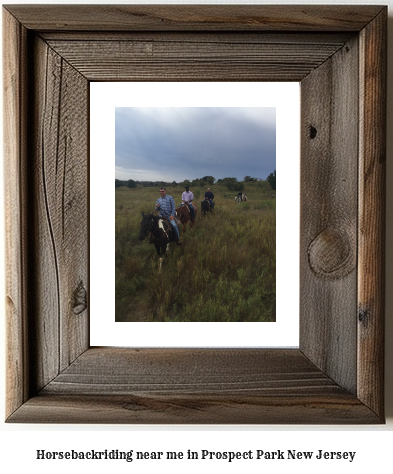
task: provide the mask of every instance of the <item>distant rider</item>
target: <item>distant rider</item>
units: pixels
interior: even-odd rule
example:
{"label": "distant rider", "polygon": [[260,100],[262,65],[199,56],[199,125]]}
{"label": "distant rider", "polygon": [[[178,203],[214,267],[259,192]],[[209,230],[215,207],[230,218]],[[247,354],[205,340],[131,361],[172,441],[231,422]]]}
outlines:
{"label": "distant rider", "polygon": [[193,219],[195,218],[195,214],[194,207],[192,204],[194,197],[193,193],[190,191],[188,186],[187,186],[182,194],[182,205],[187,204],[190,210],[191,215]]}
{"label": "distant rider", "polygon": [[182,243],[180,239],[179,232],[176,222],[174,218],[176,212],[175,207],[175,203],[173,197],[166,194],[166,189],[162,187],[160,190],[160,198],[156,202],[155,206],[156,210],[159,210],[159,217],[166,217],[169,221],[172,226],[175,233],[177,237],[176,244],[181,244]]}
{"label": "distant rider", "polygon": [[213,199],[214,199],[214,195],[211,191],[209,187],[205,193],[205,199],[208,200],[212,208],[214,208],[214,204]]}

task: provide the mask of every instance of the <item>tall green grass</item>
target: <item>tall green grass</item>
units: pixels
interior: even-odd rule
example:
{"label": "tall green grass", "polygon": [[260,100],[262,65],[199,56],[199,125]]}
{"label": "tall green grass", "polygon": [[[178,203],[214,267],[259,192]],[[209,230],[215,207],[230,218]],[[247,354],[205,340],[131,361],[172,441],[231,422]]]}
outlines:
{"label": "tall green grass", "polygon": [[[116,189],[116,222],[115,226],[116,256],[116,321],[275,321],[276,237],[275,192],[256,183],[249,183],[245,189],[249,201],[237,205],[234,194],[219,185],[212,186],[216,204],[214,214],[204,217],[200,211],[200,201],[194,200],[198,205],[197,217],[193,230],[188,226],[182,239],[183,245],[170,244],[170,249],[165,257],[162,272],[158,274],[158,259],[154,245],[138,240],[142,212],[152,212],[159,194],[158,189],[140,187],[132,189],[124,187]],[[181,204],[182,187],[167,187],[167,193],[175,198],[176,207]]]}

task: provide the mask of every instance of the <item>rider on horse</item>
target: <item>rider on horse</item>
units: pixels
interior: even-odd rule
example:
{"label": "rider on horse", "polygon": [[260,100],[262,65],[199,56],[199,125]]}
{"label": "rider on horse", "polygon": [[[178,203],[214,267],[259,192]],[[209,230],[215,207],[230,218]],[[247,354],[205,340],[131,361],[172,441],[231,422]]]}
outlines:
{"label": "rider on horse", "polygon": [[176,243],[181,244],[182,243],[180,239],[178,227],[174,217],[176,213],[175,203],[173,197],[166,194],[166,189],[162,187],[160,190],[160,198],[156,202],[155,206],[156,210],[159,210],[159,216],[168,219],[169,223],[171,224],[177,238]]}
{"label": "rider on horse", "polygon": [[205,199],[208,200],[213,210],[214,207],[214,205],[213,198],[214,200],[214,195],[211,191],[209,187],[205,193]]}
{"label": "rider on horse", "polygon": [[193,193],[190,191],[188,185],[187,187],[186,185],[185,190],[182,194],[182,205],[186,205],[186,206],[189,210],[193,219],[195,218],[195,214],[194,207],[192,204],[192,202],[194,198]]}

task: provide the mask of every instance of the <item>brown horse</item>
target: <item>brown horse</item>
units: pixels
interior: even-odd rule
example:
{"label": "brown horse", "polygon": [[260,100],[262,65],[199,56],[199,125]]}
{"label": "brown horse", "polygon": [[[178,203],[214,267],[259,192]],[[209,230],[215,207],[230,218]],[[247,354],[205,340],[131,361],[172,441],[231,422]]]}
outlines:
{"label": "brown horse", "polygon": [[176,215],[180,220],[183,226],[181,236],[183,236],[184,231],[185,233],[187,223],[190,221],[191,230],[195,222],[195,220],[192,216],[190,211],[189,208],[192,204],[194,211],[196,217],[197,208],[193,203],[189,204],[190,203],[185,203],[185,204],[177,208],[176,209]]}

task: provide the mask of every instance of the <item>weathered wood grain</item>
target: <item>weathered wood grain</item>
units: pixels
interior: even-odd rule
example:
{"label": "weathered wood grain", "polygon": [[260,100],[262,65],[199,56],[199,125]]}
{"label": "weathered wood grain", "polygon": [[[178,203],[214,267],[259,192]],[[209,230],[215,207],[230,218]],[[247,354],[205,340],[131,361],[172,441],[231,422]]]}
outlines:
{"label": "weathered wood grain", "polygon": [[3,151],[4,161],[5,191],[4,199],[5,207],[5,243],[7,250],[5,257],[6,278],[5,297],[6,324],[7,330],[7,379],[6,412],[11,413],[29,398],[28,326],[28,311],[27,276],[28,255],[26,239],[28,230],[26,222],[28,212],[26,186],[27,177],[25,156],[26,152],[26,124],[24,119],[27,111],[27,99],[24,85],[27,79],[26,55],[27,35],[26,29],[7,12],[3,12],[3,54],[4,104],[3,114],[4,120],[4,146]]}
{"label": "weathered wood grain", "polygon": [[249,397],[239,394],[232,397],[215,395],[214,397],[204,396],[148,396],[110,396],[50,395],[39,397],[32,397],[9,421],[16,423],[79,423],[102,424],[204,424],[208,425],[219,424],[279,424],[288,423],[300,425],[309,424],[375,424],[381,421],[355,397],[347,395],[338,397],[331,393],[327,393],[323,396],[284,398],[255,396]]}
{"label": "weathered wood grain", "polygon": [[32,181],[35,191],[34,228],[35,249],[34,262],[34,279],[37,349],[36,382],[39,389],[54,378],[59,371],[66,367],[88,347],[88,314],[87,309],[88,265],[88,159],[80,160],[81,156],[88,157],[88,84],[84,78],[41,40],[37,37],[34,43],[34,70],[35,84],[32,109],[34,128],[32,135],[34,154],[32,158]]}
{"label": "weathered wood grain", "polygon": [[90,423],[184,423],[244,423],[279,423],[283,418],[290,419],[292,423],[375,423],[378,417],[364,408],[357,398],[341,388],[314,366],[299,350],[197,349],[124,349],[92,348],[71,365],[12,417],[10,421]]}
{"label": "weathered wood grain", "polygon": [[[200,30],[196,31],[136,31],[131,28],[125,31],[113,30],[94,31],[94,42],[120,41],[121,42],[155,42],[160,43],[179,42],[199,44],[203,47],[207,43],[240,44],[289,44],[293,45],[300,44],[308,44],[335,45],[339,47],[358,34],[356,31],[322,32],[318,30],[314,32],[288,31],[283,36],[282,32],[267,31],[262,28],[260,32],[246,31],[239,31],[234,35],[232,30],[224,31],[204,31]],[[47,30],[39,32],[39,36],[47,43],[55,42],[72,41],[75,45],[78,41],[87,42],[92,40],[92,31],[66,30]]]}
{"label": "weathered wood grain", "polygon": [[[201,394],[213,396],[216,392],[233,396],[240,392],[249,395],[277,396],[285,389],[290,396],[311,395],[315,389],[322,391],[344,392],[335,383],[320,371],[298,350],[212,349],[135,349],[91,348],[66,369],[41,392],[46,395],[52,393],[67,394],[76,393],[85,395],[95,393],[125,395],[129,393],[149,395],[149,393],[170,394]],[[112,368],[117,367],[116,373]]]}
{"label": "weathered wood grain", "polygon": [[324,43],[317,37],[313,43],[314,34],[307,38],[299,39],[294,43],[276,42],[265,35],[259,35],[260,41],[249,42],[247,37],[243,37],[244,42],[227,40],[223,42],[217,34],[204,43],[196,42],[193,34],[179,41],[174,35],[171,41],[154,39],[142,41],[128,37],[127,41],[113,41],[108,37],[106,41],[77,40],[79,41],[49,40],[49,45],[89,80],[126,81],[147,81],[164,80],[168,81],[191,80],[199,76],[206,81],[261,80],[266,81],[276,81],[287,80],[300,81],[343,46],[343,42],[333,43],[328,42]]}
{"label": "weathered wood grain", "polygon": [[[7,264],[7,418],[9,422],[168,423],[383,423],[383,219],[386,76],[386,8],[371,6],[173,6],[11,6],[4,8],[5,147],[7,190],[6,202]],[[272,80],[301,80],[302,106],[301,302],[299,350],[148,350],[88,348],[88,249],[89,243],[88,220],[88,105],[90,80]]]}
{"label": "weathered wood grain", "polygon": [[358,126],[358,49],[356,41],[349,41],[342,49],[301,82],[302,107],[301,134],[302,147],[301,154],[301,203],[300,296],[301,316],[300,347],[318,367],[352,393],[356,393],[356,376],[357,356],[356,351],[357,237]]}
{"label": "weathered wood grain", "polygon": [[385,247],[386,157],[386,82],[378,79],[386,76],[386,63],[387,41],[385,25],[387,20],[387,14],[385,9],[375,20],[363,30],[360,36],[361,59],[360,70],[360,133],[359,192],[359,215],[358,300],[358,372],[359,398],[373,410],[380,412],[383,405],[384,353],[384,346],[385,262]]}
{"label": "weathered wood grain", "polygon": [[341,5],[338,9],[336,5],[182,5],[170,7],[163,5],[100,5],[98,9],[83,5],[51,5],[51,9],[44,5],[5,5],[27,28],[39,31],[51,30],[98,31],[120,31],[124,30],[165,31],[256,31],[260,30],[269,31],[358,31],[365,27],[369,21],[377,15],[382,7],[371,5],[358,7]]}

